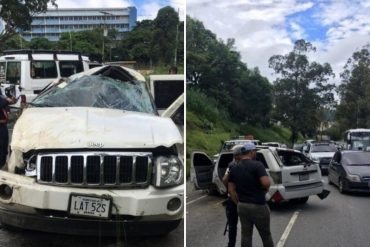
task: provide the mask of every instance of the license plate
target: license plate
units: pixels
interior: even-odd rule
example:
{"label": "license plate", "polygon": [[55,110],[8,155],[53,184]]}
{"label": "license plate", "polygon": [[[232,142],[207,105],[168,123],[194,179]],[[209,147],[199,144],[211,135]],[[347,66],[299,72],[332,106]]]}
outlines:
{"label": "license plate", "polygon": [[299,181],[302,181],[309,180],[309,174],[307,173],[303,174],[299,174]]}
{"label": "license plate", "polygon": [[71,195],[70,202],[70,208],[69,213],[72,215],[84,216],[88,217],[109,218],[110,207],[111,205],[111,200],[104,198],[88,196],[76,195]]}

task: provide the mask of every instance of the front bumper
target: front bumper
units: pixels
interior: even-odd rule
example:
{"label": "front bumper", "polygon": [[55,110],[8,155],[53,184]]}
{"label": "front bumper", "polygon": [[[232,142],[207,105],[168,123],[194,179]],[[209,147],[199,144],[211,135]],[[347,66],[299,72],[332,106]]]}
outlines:
{"label": "front bumper", "polygon": [[370,181],[362,182],[353,182],[346,179],[345,182],[345,188],[347,191],[354,192],[370,192]]}
{"label": "front bumper", "polygon": [[121,219],[109,220],[87,219],[65,217],[45,216],[28,214],[10,211],[6,209],[0,208],[0,220],[3,224],[26,229],[47,232],[77,235],[113,236],[117,236],[117,235],[125,237],[130,236],[153,236],[166,234],[175,229],[180,224],[181,219],[172,220],[136,221]]}
{"label": "front bumper", "polygon": [[[52,212],[50,215],[55,218],[67,219],[73,222],[78,221],[94,224],[90,222],[100,222],[95,224],[96,226],[108,224],[112,221],[117,221],[113,218],[127,217],[134,226],[143,224],[146,225],[157,222],[168,222],[172,227],[177,222],[182,219],[184,203],[183,199],[184,185],[171,188],[158,189],[151,185],[146,188],[118,189],[114,188],[110,189],[84,188],[65,187],[37,184],[34,178],[27,177],[2,171],[0,171],[0,186],[7,185],[11,188],[13,192],[10,198],[5,198],[0,195],[0,203],[2,220],[6,220],[5,224],[18,226],[18,222],[9,220],[11,214],[18,215],[19,222],[22,222],[21,218],[32,219],[36,221],[35,218],[39,219],[42,226],[44,221],[50,221],[50,217],[46,219],[47,212]],[[108,220],[94,220],[87,218],[71,218],[68,213],[70,194],[73,193],[82,195],[110,197],[114,206],[111,212],[111,218]],[[172,211],[167,208],[169,200],[177,198],[182,202],[178,209]],[[33,229],[37,230],[36,225]]]}

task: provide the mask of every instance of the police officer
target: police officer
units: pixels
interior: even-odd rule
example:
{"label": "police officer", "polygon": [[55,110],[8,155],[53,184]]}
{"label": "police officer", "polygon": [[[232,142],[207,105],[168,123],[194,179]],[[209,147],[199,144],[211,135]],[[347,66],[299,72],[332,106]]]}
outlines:
{"label": "police officer", "polygon": [[241,149],[241,159],[238,164],[230,170],[228,189],[231,199],[237,204],[237,208],[242,228],[242,236],[241,247],[252,247],[253,228],[256,227],[262,239],[263,245],[265,247],[274,247],[270,227],[270,212],[268,207],[266,204],[265,195],[270,186],[270,181],[264,166],[261,162],[255,160],[256,156],[256,146],[251,142],[245,144]]}
{"label": "police officer", "polygon": [[6,159],[8,152],[8,145],[9,140],[7,124],[9,116],[9,105],[14,104],[16,101],[14,97],[7,97],[2,95],[1,90],[0,91],[0,168],[1,168],[5,165]]}
{"label": "police officer", "polygon": [[[230,195],[228,198],[226,202],[226,213],[228,228],[228,239],[229,237],[228,247],[235,247],[236,242],[237,230],[238,218],[237,207],[235,203],[230,199]],[[223,178],[223,182],[227,189],[228,186],[229,176],[230,171],[239,161],[241,157],[241,152],[240,148],[243,146],[239,145],[238,145],[233,147],[233,153],[234,159],[230,162]]]}

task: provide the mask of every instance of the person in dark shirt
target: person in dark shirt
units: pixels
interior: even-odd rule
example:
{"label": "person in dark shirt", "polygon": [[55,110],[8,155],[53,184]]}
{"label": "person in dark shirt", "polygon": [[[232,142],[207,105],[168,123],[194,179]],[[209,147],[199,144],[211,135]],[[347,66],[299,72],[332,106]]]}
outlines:
{"label": "person in dark shirt", "polygon": [[263,245],[265,247],[274,247],[270,229],[270,212],[268,207],[266,204],[265,195],[270,186],[270,181],[263,164],[261,162],[254,160],[256,156],[256,146],[251,142],[244,145],[241,149],[242,156],[240,162],[230,170],[228,189],[231,198],[237,206],[238,214],[241,222],[242,230],[242,236],[241,247],[251,247],[252,245],[253,228],[255,225],[262,239]]}
{"label": "person in dark shirt", "polygon": [[[229,240],[228,243],[228,247],[235,247],[236,242],[237,230],[238,219],[237,206],[231,199],[229,195],[228,198],[226,202],[226,209],[225,207],[228,226],[228,236]],[[228,185],[229,175],[231,169],[236,165],[237,165],[240,160],[241,156],[241,145],[238,145],[233,147],[233,152],[234,160],[229,163],[226,171],[223,178],[223,182],[227,189]]]}
{"label": "person in dark shirt", "polygon": [[15,98],[10,98],[2,95],[1,90],[0,91],[0,168],[1,168],[5,165],[6,159],[8,152],[8,144],[9,140],[7,124],[8,120],[9,111],[9,107],[8,107],[10,104],[14,104],[16,102]]}

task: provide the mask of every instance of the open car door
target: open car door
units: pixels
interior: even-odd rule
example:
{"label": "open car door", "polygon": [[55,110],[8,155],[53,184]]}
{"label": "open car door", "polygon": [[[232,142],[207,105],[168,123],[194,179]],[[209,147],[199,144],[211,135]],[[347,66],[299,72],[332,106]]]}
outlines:
{"label": "open car door", "polygon": [[214,169],[215,166],[211,159],[204,153],[202,152],[193,152],[191,156],[191,165],[194,170],[195,176],[193,179],[196,188],[199,189],[209,189],[212,184],[212,181]]}

